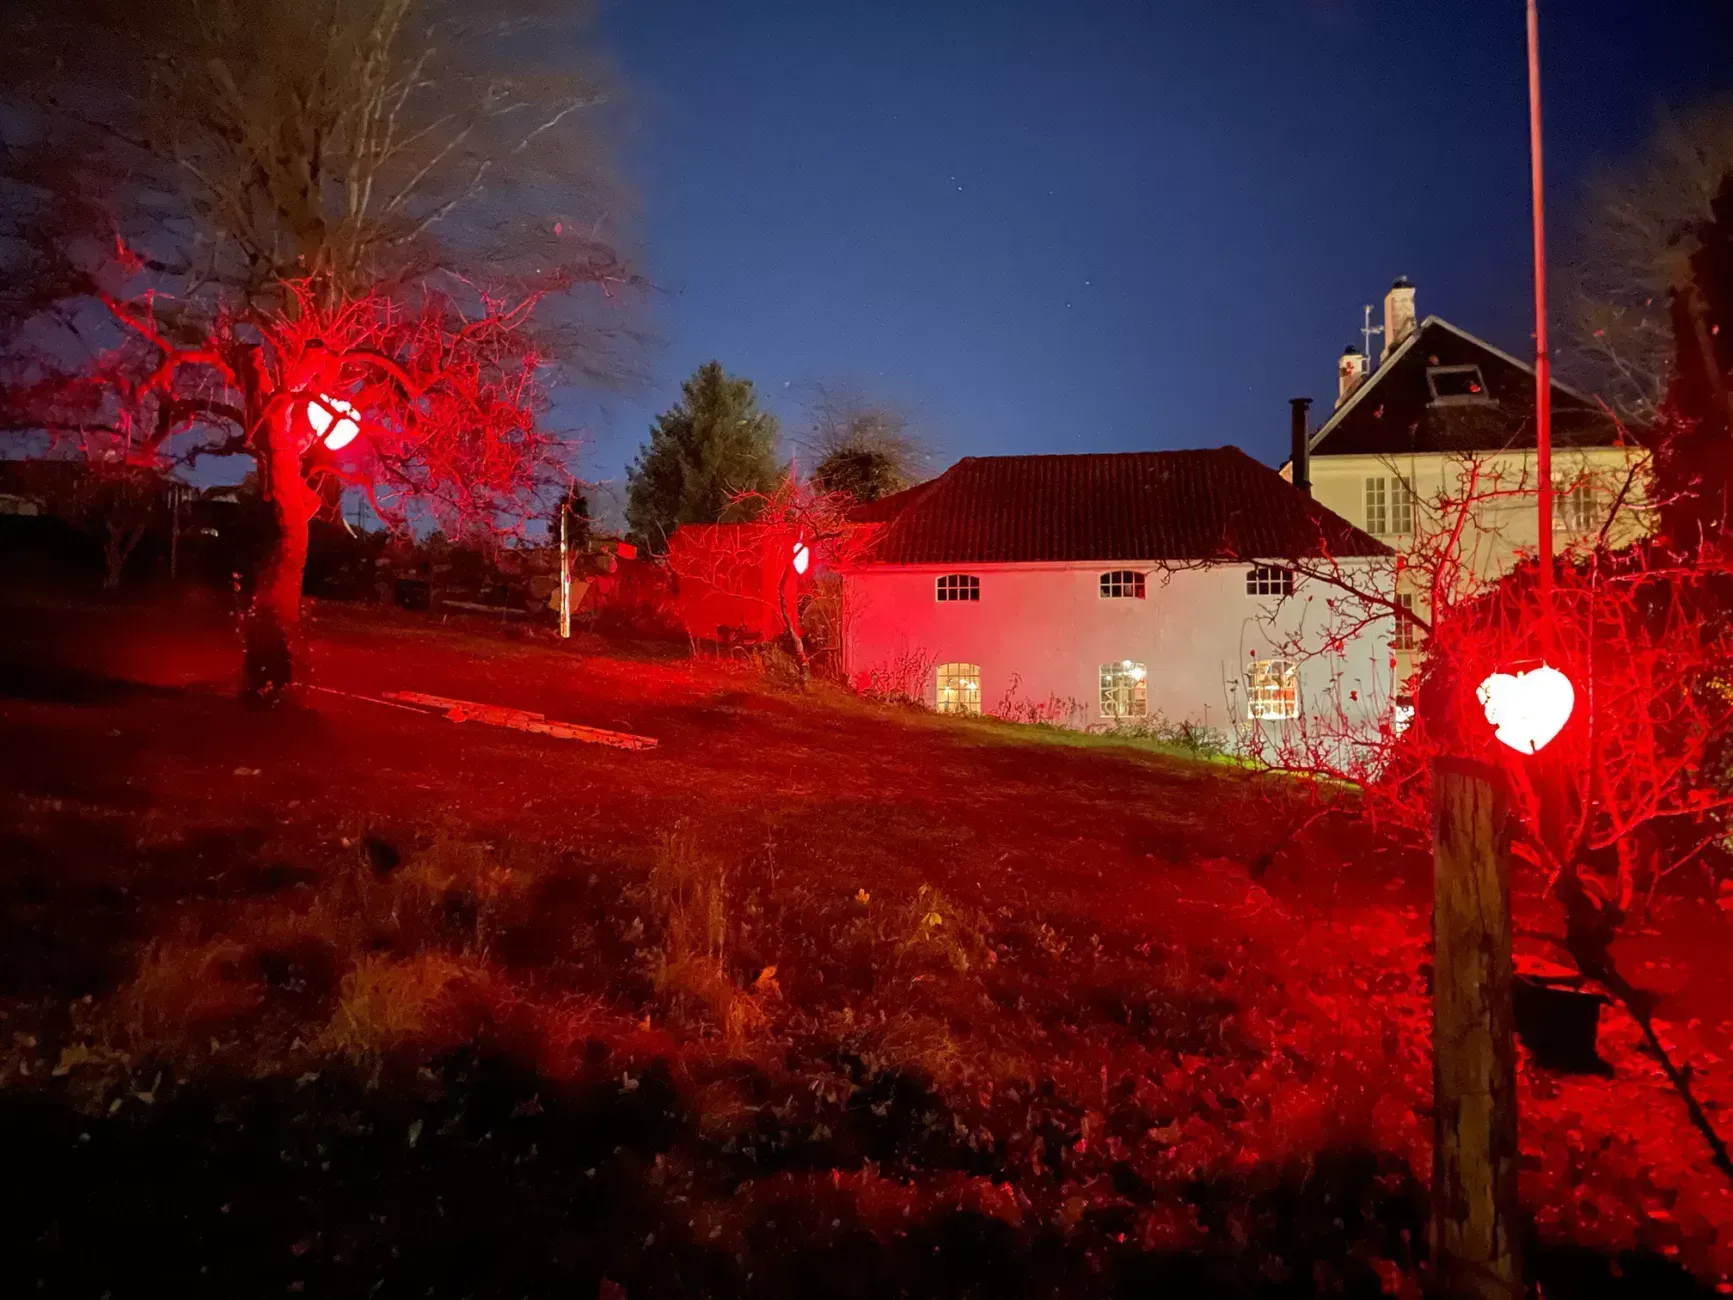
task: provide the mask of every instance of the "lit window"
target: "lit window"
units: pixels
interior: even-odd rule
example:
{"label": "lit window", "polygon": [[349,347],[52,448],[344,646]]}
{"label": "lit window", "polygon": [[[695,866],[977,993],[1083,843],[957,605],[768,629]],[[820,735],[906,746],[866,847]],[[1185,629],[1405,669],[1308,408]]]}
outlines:
{"label": "lit window", "polygon": [[1297,718],[1299,714],[1299,699],[1297,665],[1287,659],[1253,660],[1247,675],[1249,717],[1254,720],[1284,720]]}
{"label": "lit window", "polygon": [[1561,480],[1554,480],[1553,528],[1586,534],[1598,530],[1602,523],[1603,504],[1598,488],[1591,482],[1579,481],[1568,486]]}
{"label": "lit window", "polygon": [[1099,596],[1104,599],[1144,599],[1146,592],[1146,575],[1141,571],[1116,570],[1101,573],[1099,579]]}
{"label": "lit window", "polygon": [[[1400,651],[1412,651],[1418,648],[1420,636],[1420,630],[1417,624],[1399,612],[1395,615],[1396,621],[1392,643],[1393,648]],[[1400,593],[1395,596],[1395,603],[1399,611],[1412,612],[1414,608],[1414,596],[1410,593]]]}
{"label": "lit window", "polygon": [[1141,717],[1147,714],[1147,673],[1145,664],[1130,659],[1099,665],[1100,712],[1103,717],[1114,718]]}
{"label": "lit window", "polygon": [[1432,402],[1438,404],[1488,403],[1493,400],[1488,392],[1479,366],[1471,365],[1436,365],[1428,367],[1427,374]]}
{"label": "lit window", "polygon": [[979,578],[973,575],[955,574],[947,574],[936,578],[936,599],[941,602],[954,601],[979,601],[980,593]]}
{"label": "lit window", "polygon": [[1265,597],[1276,596],[1291,596],[1294,591],[1294,576],[1293,571],[1272,566],[1254,566],[1246,574],[1246,593],[1251,596]]}
{"label": "lit window", "polygon": [[936,706],[939,713],[980,715],[981,709],[980,669],[978,665],[966,663],[946,663],[938,666],[936,672]]}
{"label": "lit window", "polygon": [[1365,497],[1366,531],[1378,536],[1405,535],[1412,533],[1414,524],[1414,495],[1411,485],[1399,476],[1368,476],[1365,480]]}

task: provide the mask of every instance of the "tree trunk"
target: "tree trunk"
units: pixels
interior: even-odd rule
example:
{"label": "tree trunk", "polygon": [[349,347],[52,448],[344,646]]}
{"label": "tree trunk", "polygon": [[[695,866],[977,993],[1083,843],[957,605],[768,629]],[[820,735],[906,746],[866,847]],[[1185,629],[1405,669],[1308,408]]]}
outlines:
{"label": "tree trunk", "polygon": [[309,538],[309,522],[318,507],[318,498],[302,478],[298,445],[285,416],[270,423],[269,444],[260,457],[260,480],[264,495],[271,504],[275,528],[270,552],[259,574],[243,622],[243,693],[266,705],[279,702],[292,682],[298,648],[299,616]]}
{"label": "tree trunk", "polygon": [[1515,1219],[1517,1204],[1517,1140],[1507,822],[1496,770],[1465,760],[1444,757],[1433,764],[1435,887],[1433,996],[1435,1145],[1432,1209],[1432,1254],[1441,1295],[1479,1300],[1514,1298],[1522,1294]]}

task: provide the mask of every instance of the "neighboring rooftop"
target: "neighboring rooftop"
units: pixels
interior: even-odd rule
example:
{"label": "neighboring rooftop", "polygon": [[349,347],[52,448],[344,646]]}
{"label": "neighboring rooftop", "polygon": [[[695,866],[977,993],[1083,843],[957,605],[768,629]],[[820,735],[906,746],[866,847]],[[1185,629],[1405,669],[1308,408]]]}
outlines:
{"label": "neighboring rooftop", "polygon": [[1388,555],[1389,548],[1326,508],[1237,447],[1130,453],[965,457],[934,480],[858,509],[856,520],[885,525],[873,548],[873,560],[889,565],[1240,560]]}
{"label": "neighboring rooftop", "polygon": [[[1482,452],[1533,448],[1537,444],[1534,419],[1535,377],[1531,366],[1440,318],[1428,317],[1409,332],[1382,364],[1354,386],[1310,440],[1314,456]],[[1558,447],[1614,446],[1629,440],[1616,420],[1591,399],[1555,382],[1553,386],[1553,444]]]}

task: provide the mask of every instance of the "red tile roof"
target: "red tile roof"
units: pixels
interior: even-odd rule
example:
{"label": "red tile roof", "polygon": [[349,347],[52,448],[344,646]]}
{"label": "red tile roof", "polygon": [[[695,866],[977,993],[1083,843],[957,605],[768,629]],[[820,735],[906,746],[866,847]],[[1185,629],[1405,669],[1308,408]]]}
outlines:
{"label": "red tile roof", "polygon": [[965,458],[932,481],[860,509],[857,520],[884,525],[872,548],[871,560],[889,564],[994,564],[999,563],[1242,560],[1390,554],[1389,548],[1324,507],[1238,448],[1079,455],[1044,455]]}

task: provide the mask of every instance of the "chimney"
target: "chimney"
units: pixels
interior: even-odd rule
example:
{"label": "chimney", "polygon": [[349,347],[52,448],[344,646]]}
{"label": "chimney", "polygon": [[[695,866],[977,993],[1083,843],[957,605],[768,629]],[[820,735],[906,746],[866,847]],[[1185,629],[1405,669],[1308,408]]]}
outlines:
{"label": "chimney", "polygon": [[1309,475],[1309,450],[1308,409],[1313,399],[1307,397],[1290,398],[1291,416],[1291,462],[1292,480],[1296,488],[1309,496],[1311,492],[1311,481]]}
{"label": "chimney", "polygon": [[1406,277],[1398,277],[1384,298],[1384,323],[1383,342],[1380,364],[1415,330],[1415,290]]}
{"label": "chimney", "polygon": [[1366,377],[1368,369],[1368,358],[1361,354],[1358,348],[1349,345],[1344,351],[1339,361],[1339,391],[1336,405],[1340,406],[1355,390]]}

